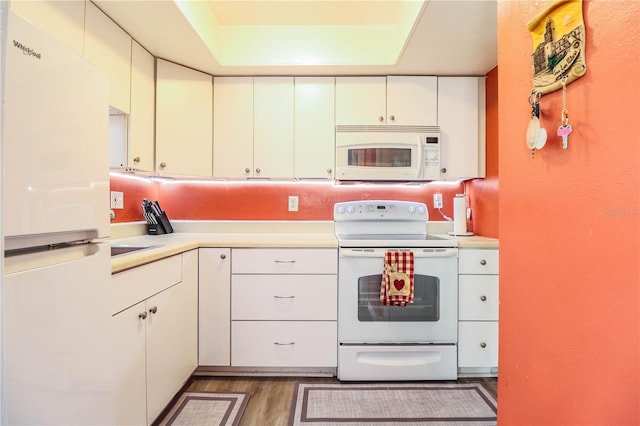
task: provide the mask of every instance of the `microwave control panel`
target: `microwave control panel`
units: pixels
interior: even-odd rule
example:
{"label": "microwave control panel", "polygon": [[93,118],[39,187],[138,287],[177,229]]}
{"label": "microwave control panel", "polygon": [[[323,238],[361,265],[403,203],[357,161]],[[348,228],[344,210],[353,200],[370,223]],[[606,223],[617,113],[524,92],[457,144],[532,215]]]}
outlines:
{"label": "microwave control panel", "polygon": [[440,145],[438,136],[426,136],[425,139],[423,157],[423,179],[430,180],[440,179]]}

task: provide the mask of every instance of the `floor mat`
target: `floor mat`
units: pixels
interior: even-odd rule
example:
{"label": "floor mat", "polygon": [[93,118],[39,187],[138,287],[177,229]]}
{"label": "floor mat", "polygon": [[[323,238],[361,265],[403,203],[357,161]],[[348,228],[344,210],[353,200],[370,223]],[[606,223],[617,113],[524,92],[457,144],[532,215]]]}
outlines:
{"label": "floor mat", "polygon": [[497,417],[497,401],[484,387],[481,383],[466,382],[464,383],[380,383],[358,384],[345,383],[335,384],[312,384],[298,383],[295,388],[289,421],[289,426],[308,425],[320,426],[325,425],[353,425],[448,425],[473,425],[482,426],[495,425]]}
{"label": "floor mat", "polygon": [[158,425],[188,425],[192,426],[207,425],[225,425],[234,426],[239,425],[241,418],[249,398],[249,393],[213,392],[185,392],[180,397],[164,418]]}

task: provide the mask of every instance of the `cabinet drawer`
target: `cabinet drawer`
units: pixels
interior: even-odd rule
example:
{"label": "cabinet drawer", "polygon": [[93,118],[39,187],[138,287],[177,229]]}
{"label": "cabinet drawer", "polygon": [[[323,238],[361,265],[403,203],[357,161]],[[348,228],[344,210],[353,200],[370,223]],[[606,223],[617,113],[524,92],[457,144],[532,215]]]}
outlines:
{"label": "cabinet drawer", "polygon": [[277,367],[337,367],[337,323],[333,321],[320,322],[316,321],[294,322],[272,321],[232,321],[232,366]]}
{"label": "cabinet drawer", "polygon": [[232,320],[337,320],[337,275],[234,275],[232,279]]}
{"label": "cabinet drawer", "polygon": [[112,293],[112,312],[116,313],[145,299],[165,289],[182,281],[182,255],[177,255],[128,270],[112,275],[111,281]]}
{"label": "cabinet drawer", "polygon": [[459,322],[459,329],[458,354],[458,367],[497,367],[498,363],[498,322]]}
{"label": "cabinet drawer", "polygon": [[499,279],[497,275],[459,275],[459,320],[482,320],[497,321],[499,313]]}
{"label": "cabinet drawer", "polygon": [[499,274],[499,251],[491,249],[459,249],[459,274]]}
{"label": "cabinet drawer", "polygon": [[255,273],[274,274],[303,274],[308,273],[329,274],[333,274],[337,273],[337,250],[333,249],[232,249],[232,273],[249,274]]}

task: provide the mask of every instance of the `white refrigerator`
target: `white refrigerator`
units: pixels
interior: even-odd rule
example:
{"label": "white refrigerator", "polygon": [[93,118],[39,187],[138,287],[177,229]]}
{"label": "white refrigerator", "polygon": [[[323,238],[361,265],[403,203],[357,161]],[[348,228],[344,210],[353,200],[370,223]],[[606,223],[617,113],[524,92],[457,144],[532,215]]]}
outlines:
{"label": "white refrigerator", "polygon": [[6,27],[2,149],[2,229],[4,248],[4,269],[2,279],[2,424],[70,425],[114,424],[114,381],[109,283],[110,279],[110,244],[99,239],[109,236],[109,176],[107,80],[104,75],[70,49],[10,11]]}

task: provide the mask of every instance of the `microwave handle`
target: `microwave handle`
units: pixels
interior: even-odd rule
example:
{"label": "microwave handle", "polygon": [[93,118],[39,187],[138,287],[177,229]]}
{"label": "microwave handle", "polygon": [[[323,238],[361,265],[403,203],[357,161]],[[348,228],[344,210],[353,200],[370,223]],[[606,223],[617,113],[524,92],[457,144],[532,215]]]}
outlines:
{"label": "microwave handle", "polygon": [[426,139],[423,144],[423,136],[418,136],[418,174],[417,178],[421,180],[424,176],[424,160],[423,158],[426,145]]}

